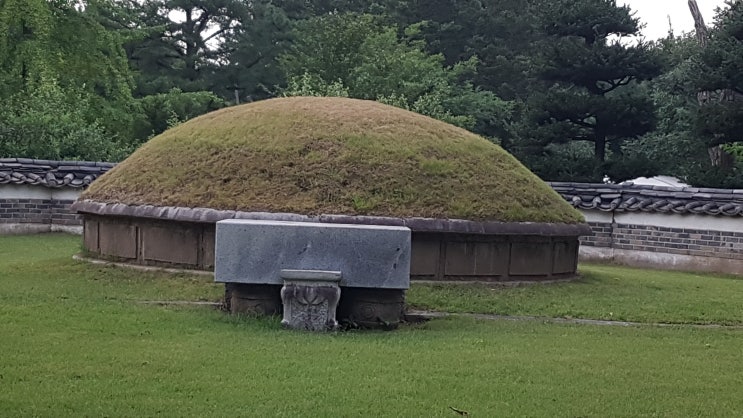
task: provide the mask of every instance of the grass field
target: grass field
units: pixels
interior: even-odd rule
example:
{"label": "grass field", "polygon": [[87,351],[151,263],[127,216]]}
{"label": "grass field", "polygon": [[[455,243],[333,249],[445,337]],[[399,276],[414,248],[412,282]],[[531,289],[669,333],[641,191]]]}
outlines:
{"label": "grass field", "polygon": [[[649,326],[609,327],[504,321],[477,321],[465,318],[439,320],[390,332],[350,332],[319,335],[281,330],[277,319],[233,318],[211,308],[140,304],[143,300],[217,300],[223,290],[205,278],[143,273],[89,265],[72,261],[70,256],[79,250],[79,237],[46,235],[29,237],[0,237],[0,416],[365,416],[458,417],[451,407],[466,411],[473,417],[518,416],[701,416],[723,417],[743,415],[743,367],[741,363],[743,331],[725,329],[663,328]],[[631,288],[622,304],[628,313],[654,299],[664,309],[648,309],[640,318],[661,322],[742,322],[731,301],[713,316],[684,321],[686,305],[675,301],[685,290],[671,286],[675,276],[683,283],[698,281],[700,295],[714,302],[739,299],[739,280],[663,273],[664,280],[651,285],[636,277],[642,272],[591,265],[581,283],[519,288],[502,303],[491,289],[467,288],[479,310],[544,315],[557,312],[528,301],[567,297],[573,313],[600,314],[595,305],[615,299],[611,294],[599,297],[614,279]],[[424,302],[438,309],[466,308],[461,287],[448,300]],[[409,296],[417,304],[436,292],[451,291],[415,285]],[[667,288],[631,305],[632,295],[642,293],[640,286]],[[492,310],[487,301],[503,304]]]}
{"label": "grass field", "polygon": [[743,277],[636,269],[609,265],[580,265],[581,278],[575,281],[558,285],[552,284],[511,287],[498,287],[479,284],[420,284],[413,286],[407,295],[407,300],[414,308],[461,312],[489,313],[507,315],[525,315],[553,317],[583,318],[651,323],[675,323],[741,325],[743,320]]}

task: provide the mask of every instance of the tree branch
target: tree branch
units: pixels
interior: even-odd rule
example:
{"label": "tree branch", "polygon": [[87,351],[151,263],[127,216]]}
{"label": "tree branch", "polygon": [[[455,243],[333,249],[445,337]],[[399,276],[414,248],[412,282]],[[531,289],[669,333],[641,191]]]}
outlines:
{"label": "tree branch", "polygon": [[[581,119],[568,119],[568,121],[574,124],[582,127],[587,128],[593,129],[596,125],[585,121]],[[590,117],[592,116],[588,116],[586,117]]]}

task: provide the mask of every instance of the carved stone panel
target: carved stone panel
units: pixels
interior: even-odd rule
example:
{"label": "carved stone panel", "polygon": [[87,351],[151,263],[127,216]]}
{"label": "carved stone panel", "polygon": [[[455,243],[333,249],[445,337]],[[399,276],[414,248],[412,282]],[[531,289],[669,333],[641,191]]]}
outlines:
{"label": "carved stone panel", "polygon": [[284,308],[282,325],[288,328],[300,330],[317,331],[335,330],[338,326],[336,318],[336,312],[342,289],[337,285],[341,278],[340,272],[324,271],[282,270],[281,275],[285,283],[281,291],[281,296]]}

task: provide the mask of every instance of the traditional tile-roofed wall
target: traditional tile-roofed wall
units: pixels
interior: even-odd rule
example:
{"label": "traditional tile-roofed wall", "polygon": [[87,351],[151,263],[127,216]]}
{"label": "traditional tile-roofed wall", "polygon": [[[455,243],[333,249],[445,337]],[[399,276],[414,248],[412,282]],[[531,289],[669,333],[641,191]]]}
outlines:
{"label": "traditional tile-roofed wall", "polygon": [[85,187],[101,175],[114,167],[115,163],[101,162],[58,161],[16,158],[1,158],[0,163],[0,184],[40,185],[52,188],[60,188],[64,187],[81,188]]}
{"label": "traditional tile-roofed wall", "polygon": [[70,206],[77,198],[83,189],[101,175],[116,165],[112,163],[67,161],[56,161],[18,158],[2,158],[0,162],[0,233],[21,233],[58,230],[79,231],[83,222],[78,214],[70,211]]}
{"label": "traditional tile-roofed wall", "polygon": [[608,212],[652,212],[674,214],[689,214],[723,216],[743,216],[743,189],[719,189],[686,187],[678,188],[659,186],[635,185],[631,183],[621,184],[600,184],[551,182],[551,186],[576,208],[584,210],[594,210]]}
{"label": "traditional tile-roofed wall", "polygon": [[575,207],[583,212],[594,235],[581,238],[581,254],[584,259],[607,260],[629,265],[743,274],[743,190],[655,186],[627,184],[591,184],[554,182],[550,185]]}

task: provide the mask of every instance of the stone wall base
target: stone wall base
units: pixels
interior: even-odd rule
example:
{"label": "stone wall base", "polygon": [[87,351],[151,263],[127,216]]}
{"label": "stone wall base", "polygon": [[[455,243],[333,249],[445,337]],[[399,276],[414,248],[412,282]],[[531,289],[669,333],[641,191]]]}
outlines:
{"label": "stone wall base", "polygon": [[83,227],[80,225],[64,225],[48,224],[26,223],[0,223],[0,235],[18,235],[44,233],[55,232],[63,232],[78,235],[82,235],[83,231]]}
{"label": "stone wall base", "polygon": [[[411,232],[410,279],[417,280],[509,282],[514,281],[547,281],[574,276],[577,267],[579,241],[578,235],[566,236],[556,234],[564,229],[579,234],[588,225],[516,224],[497,224],[503,231],[499,234],[439,232]],[[84,247],[90,256],[144,265],[207,270],[214,269],[215,239],[215,224],[207,221],[179,221],[167,219],[166,215],[173,217],[177,214],[191,210],[187,208],[162,209],[165,214],[158,219],[128,216],[84,214]],[[546,235],[536,235],[540,227]],[[132,212],[142,208],[125,207]],[[452,221],[452,229],[460,224]],[[518,232],[524,228],[529,235]]]}
{"label": "stone wall base", "polygon": [[355,288],[347,287],[342,289],[337,315],[340,321],[355,327],[374,329],[397,329],[404,316],[404,305],[405,291],[397,289],[387,289]]}
{"label": "stone wall base", "polygon": [[281,285],[248,284],[236,283],[225,283],[225,306],[226,310],[233,314],[254,315],[280,315],[283,311],[283,307],[280,294],[281,290]]}
{"label": "stone wall base", "polygon": [[667,253],[619,249],[599,247],[580,246],[580,260],[591,262],[608,262],[642,268],[650,268],[683,271],[699,271],[732,274],[743,274],[743,260]]}

